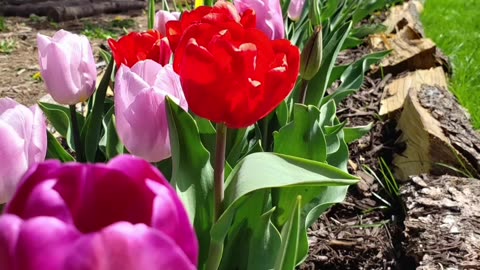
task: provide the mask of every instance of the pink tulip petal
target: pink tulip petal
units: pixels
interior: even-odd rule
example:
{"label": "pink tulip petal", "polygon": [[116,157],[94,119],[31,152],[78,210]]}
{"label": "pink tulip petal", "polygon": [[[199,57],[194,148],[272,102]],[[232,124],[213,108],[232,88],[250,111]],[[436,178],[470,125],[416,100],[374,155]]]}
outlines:
{"label": "pink tulip petal", "polygon": [[173,14],[167,11],[163,10],[159,10],[156,14],[155,19],[155,29],[161,33],[163,35],[161,36],[166,36],[166,31],[165,24],[169,21],[174,20],[178,20],[178,17],[177,17]]}
{"label": "pink tulip petal", "polygon": [[292,0],[289,5],[288,10],[288,16],[291,20],[296,21],[300,19],[300,17],[302,14],[305,2],[305,0]]}
{"label": "pink tulip petal", "polygon": [[5,203],[11,198],[22,176],[28,168],[27,160],[24,154],[24,150],[26,142],[17,133],[12,127],[0,119],[0,193],[0,203]]}
{"label": "pink tulip petal", "polygon": [[157,75],[162,69],[162,65],[152,60],[148,59],[146,60],[137,62],[134,66],[131,67],[130,71],[136,74],[149,86],[150,86],[154,85]]}
{"label": "pink tulip petal", "polygon": [[152,162],[156,162],[167,158],[171,156],[168,126],[165,109],[165,95],[152,89],[146,89],[137,95],[135,101],[122,113],[129,126],[124,128],[126,132],[122,132],[124,127],[119,126],[119,135],[130,153],[141,157]]}

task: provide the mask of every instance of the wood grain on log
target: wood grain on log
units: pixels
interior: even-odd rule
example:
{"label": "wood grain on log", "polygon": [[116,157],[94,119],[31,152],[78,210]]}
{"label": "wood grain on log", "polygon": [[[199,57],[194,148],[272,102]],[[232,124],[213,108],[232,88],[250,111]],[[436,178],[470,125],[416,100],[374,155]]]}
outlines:
{"label": "wood grain on log", "polygon": [[[407,180],[409,176],[427,173],[438,175],[447,173],[454,174],[463,173],[467,175],[477,176],[480,166],[480,155],[475,145],[480,139],[468,124],[468,118],[455,99],[446,89],[446,83],[445,76],[440,67],[426,71],[417,71],[398,80],[415,79],[409,86],[401,114],[398,119],[397,128],[403,132],[399,139],[406,144],[406,151],[394,157],[393,163],[396,168],[395,173],[399,180]],[[441,119],[433,116],[432,111],[436,115],[448,118],[448,114],[454,114],[461,124],[442,124]],[[457,129],[460,134],[454,133],[453,129]],[[466,142],[461,143],[468,136],[474,140],[467,138]],[[394,84],[406,86],[398,82]],[[397,92],[405,92],[405,88]],[[442,103],[449,105],[437,106]]]}
{"label": "wood grain on log", "polygon": [[420,70],[406,74],[406,75],[393,80],[385,86],[383,96],[380,107],[379,114],[382,116],[390,114],[394,115],[402,109],[405,99],[408,94],[409,90],[413,88],[420,89],[423,84],[430,85],[438,85],[445,88],[447,87],[447,81],[442,68],[438,67],[426,70]]}
{"label": "wood grain on log", "polygon": [[423,26],[420,20],[420,14],[423,10],[423,6],[418,0],[413,0],[400,5],[393,6],[389,11],[386,20],[382,24],[386,26],[386,30],[385,33],[397,32],[403,28],[407,25],[414,29],[418,32],[423,36],[425,36]]}
{"label": "wood grain on log", "polygon": [[56,21],[61,21],[68,20],[105,13],[115,13],[124,11],[142,9],[146,7],[146,0],[103,0],[91,2],[92,1],[78,0],[51,0],[39,2],[35,0],[34,1],[24,3],[20,5],[16,4],[8,4],[0,6],[0,15],[7,16],[18,16],[27,17],[34,14],[41,16],[47,16]]}
{"label": "wood grain on log", "polygon": [[428,69],[437,66],[436,47],[435,43],[431,40],[426,38],[422,38],[422,35],[410,26],[405,26],[400,31],[395,34],[387,35],[383,34],[370,36],[369,40],[370,44],[374,51],[392,50],[392,53],[388,57],[384,58],[380,64],[384,74],[391,73],[395,75],[405,71],[413,71],[419,69]]}

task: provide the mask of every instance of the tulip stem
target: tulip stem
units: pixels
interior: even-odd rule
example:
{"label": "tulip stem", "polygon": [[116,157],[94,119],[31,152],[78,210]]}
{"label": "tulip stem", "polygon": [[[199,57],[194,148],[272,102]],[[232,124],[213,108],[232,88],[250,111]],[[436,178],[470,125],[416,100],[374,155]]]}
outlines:
{"label": "tulip stem", "polygon": [[215,221],[221,216],[223,210],[222,207],[224,196],[224,181],[225,161],[226,141],[227,129],[226,125],[222,123],[218,123],[216,127],[216,143],[215,156],[214,179],[215,207]]}
{"label": "tulip stem", "polygon": [[75,150],[78,162],[83,162],[85,161],[83,152],[83,146],[80,137],[80,133],[77,116],[76,110],[76,106],[74,105],[69,105],[71,118],[72,128],[73,138],[74,140]]}
{"label": "tulip stem", "polygon": [[301,92],[300,93],[299,100],[298,102],[302,104],[305,104],[307,91],[308,85],[308,81],[304,79],[301,79],[301,83],[300,88]]}

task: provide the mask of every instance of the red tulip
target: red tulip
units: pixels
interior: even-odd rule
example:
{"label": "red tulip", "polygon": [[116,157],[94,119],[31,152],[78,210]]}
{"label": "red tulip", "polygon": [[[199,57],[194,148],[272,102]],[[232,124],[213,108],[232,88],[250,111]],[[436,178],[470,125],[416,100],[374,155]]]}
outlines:
{"label": "red tulip", "polygon": [[[253,124],[273,111],[291,92],[298,76],[300,57],[299,49],[286,40],[270,40],[264,33],[257,29],[247,27],[237,20],[228,21],[215,14],[228,14],[234,5],[221,1],[222,5],[217,5],[211,10],[218,9],[217,13],[209,13],[203,17],[201,21],[191,24],[183,33],[175,52],[174,69],[179,75],[187,102],[191,111],[200,116],[218,123],[224,123],[231,128],[242,128]],[[239,17],[237,12],[230,17]],[[215,20],[220,17],[219,21]]]}
{"label": "red tulip", "polygon": [[116,41],[113,38],[108,40],[109,45],[112,50],[115,61],[118,68],[123,64],[129,67],[131,67],[138,62],[143,60],[150,59],[162,65],[168,64],[172,53],[167,39],[161,35],[157,30],[151,30],[146,32],[132,32]]}
{"label": "red tulip", "polygon": [[180,21],[170,21],[166,23],[166,33],[173,52],[176,48],[184,31],[190,26],[201,22],[204,23],[209,23],[216,24],[220,27],[231,22],[241,23],[246,28],[256,28],[256,18],[253,11],[249,10],[240,15],[233,4],[220,0],[212,7],[208,6],[201,6],[190,12],[183,12]]}

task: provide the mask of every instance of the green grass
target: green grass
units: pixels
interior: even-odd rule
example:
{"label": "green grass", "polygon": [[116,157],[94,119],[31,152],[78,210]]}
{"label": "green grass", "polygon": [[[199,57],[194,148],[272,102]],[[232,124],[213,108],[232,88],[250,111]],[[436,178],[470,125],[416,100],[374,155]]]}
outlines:
{"label": "green grass", "polygon": [[424,25],[427,37],[432,38],[445,54],[449,56],[453,65],[453,76],[450,86],[450,90],[456,95],[460,102],[471,114],[475,129],[480,129],[480,12],[480,0],[427,0],[425,4],[425,9],[422,15],[422,21]]}

